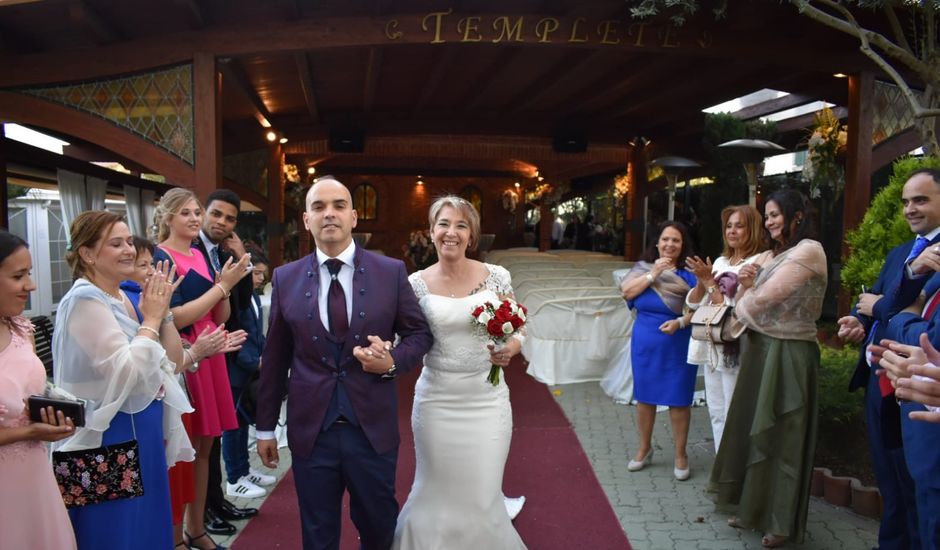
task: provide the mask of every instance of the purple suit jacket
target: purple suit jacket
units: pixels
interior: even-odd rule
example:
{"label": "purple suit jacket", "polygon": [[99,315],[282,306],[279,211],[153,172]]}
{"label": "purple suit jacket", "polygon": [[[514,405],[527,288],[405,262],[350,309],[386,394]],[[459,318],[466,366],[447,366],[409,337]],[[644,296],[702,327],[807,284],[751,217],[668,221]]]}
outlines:
{"label": "purple suit jacket", "polygon": [[433,342],[429,327],[407,278],[404,262],[374,254],[357,247],[354,258],[355,268],[353,279],[351,319],[339,366],[335,360],[335,348],[319,315],[318,296],[320,280],[315,253],[275,269],[272,280],[273,286],[268,334],[263,352],[257,408],[257,430],[274,430],[284,394],[288,395],[288,440],[291,451],[304,458],[309,457],[319,434],[342,366],[346,373],[344,383],[360,425],[375,451],[380,454],[396,448],[399,443],[396,384],[377,375],[365,372],[351,352],[356,345],[369,345],[367,336],[375,335],[392,342],[396,333],[402,340],[391,352],[399,374],[418,366]]}

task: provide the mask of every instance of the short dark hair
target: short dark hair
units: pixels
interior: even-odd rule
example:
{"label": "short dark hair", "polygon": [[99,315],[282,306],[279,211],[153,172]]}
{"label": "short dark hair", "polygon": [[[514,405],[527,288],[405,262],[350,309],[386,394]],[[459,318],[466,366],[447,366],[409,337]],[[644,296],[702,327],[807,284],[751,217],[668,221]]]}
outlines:
{"label": "short dark hair", "polygon": [[246,246],[246,252],[251,254],[251,263],[255,264],[259,263],[271,266],[265,253],[261,247],[253,243],[247,243]]}
{"label": "short dark hair", "polygon": [[[768,236],[776,255],[794,246],[804,239],[818,239],[818,233],[816,225],[816,210],[807,197],[802,193],[793,189],[779,189],[768,196],[764,204],[766,209],[766,204],[772,201],[777,204],[784,218],[784,225],[782,229],[782,242],[776,241]],[[790,233],[790,225],[793,220],[797,220],[793,234]]]}
{"label": "short dark hair", "polygon": [[211,204],[212,202],[217,200],[231,204],[235,207],[237,212],[240,213],[240,207],[241,201],[239,196],[234,191],[227,189],[218,189],[210,193],[205,204],[207,209]]}
{"label": "short dark hair", "polygon": [[132,238],[135,250],[138,255],[142,252],[146,250],[152,255],[154,254],[155,250],[155,246],[153,242],[148,239],[134,235]]}
{"label": "short dark hair", "polygon": [[675,267],[678,269],[685,269],[685,259],[693,254],[692,243],[690,235],[686,225],[678,221],[667,220],[659,225],[655,238],[650,244],[642,256],[641,260],[652,263],[659,258],[659,252],[657,246],[660,237],[666,228],[673,228],[680,232],[682,239],[682,248],[676,262]]}
{"label": "short dark hair", "polygon": [[911,172],[908,176],[905,181],[906,181],[918,175],[925,174],[931,176],[936,184],[940,185],[940,169],[930,168],[924,167],[926,168],[919,168]]}

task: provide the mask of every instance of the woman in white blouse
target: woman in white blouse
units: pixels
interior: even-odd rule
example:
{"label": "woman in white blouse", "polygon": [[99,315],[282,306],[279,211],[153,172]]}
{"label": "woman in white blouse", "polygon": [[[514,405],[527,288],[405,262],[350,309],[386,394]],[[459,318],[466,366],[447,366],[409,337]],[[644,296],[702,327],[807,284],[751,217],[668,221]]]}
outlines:
{"label": "woman in white blouse", "polygon": [[[688,292],[686,300],[687,306],[694,311],[706,303],[734,306],[738,272],[743,266],[752,262],[760,252],[766,249],[762,217],[755,207],[748,205],[727,206],[721,213],[724,247],[722,254],[712,264],[710,260],[702,261],[698,256],[687,259],[687,268],[696,275],[697,284]],[[705,343],[694,338],[689,341],[688,363],[703,365],[706,397],[711,422],[716,454],[719,447],[739,370],[738,344]]]}
{"label": "woman in white blouse", "polygon": [[53,341],[55,380],[60,387],[86,401],[86,425],[60,447],[62,451],[80,450],[137,440],[144,495],[72,508],[70,512],[79,548],[140,549],[164,549],[173,547],[167,468],[178,461],[192,461],[195,455],[180,420],[181,413],[193,411],[174,375],[175,362],[181,362],[183,354],[179,336],[169,315],[169,301],[175,287],[170,270],[162,263],[143,288],[139,305],[144,320],[138,324],[135,309],[120,288],[120,282],[133,276],[136,253],[128,227],[116,214],[104,211],[85,211],[71,225],[71,246],[66,258],[76,281],[60,302],[57,313]]}

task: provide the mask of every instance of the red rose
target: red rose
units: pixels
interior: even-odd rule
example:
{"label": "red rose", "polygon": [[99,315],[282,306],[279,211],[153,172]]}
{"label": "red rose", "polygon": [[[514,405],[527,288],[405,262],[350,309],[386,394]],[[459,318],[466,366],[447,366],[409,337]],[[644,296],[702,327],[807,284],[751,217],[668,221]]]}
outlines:
{"label": "red rose", "polygon": [[487,324],[487,332],[492,336],[500,337],[504,336],[502,329],[503,321],[498,320],[497,318],[492,318]]}
{"label": "red rose", "polygon": [[516,330],[517,330],[524,324],[518,316],[514,316],[510,321],[515,331]]}
{"label": "red rose", "polygon": [[472,313],[472,317],[477,317],[484,311],[484,307],[481,305],[476,308]]}

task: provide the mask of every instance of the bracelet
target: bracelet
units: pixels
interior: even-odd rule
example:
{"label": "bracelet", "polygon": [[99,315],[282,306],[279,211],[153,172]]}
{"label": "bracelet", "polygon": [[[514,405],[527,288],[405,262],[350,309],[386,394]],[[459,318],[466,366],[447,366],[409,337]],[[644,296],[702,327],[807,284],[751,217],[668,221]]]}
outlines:
{"label": "bracelet", "polygon": [[148,326],[142,325],[138,328],[138,333],[142,330],[148,331],[153,334],[156,340],[160,340],[160,335],[158,331]]}
{"label": "bracelet", "polygon": [[646,274],[646,278],[648,281],[648,282],[652,284],[654,281],[654,277],[651,272],[647,272]]}
{"label": "bracelet", "polygon": [[193,354],[189,348],[183,348],[184,352],[190,360],[192,364],[190,366],[187,370],[194,373],[199,369],[199,361],[195,358]]}
{"label": "bracelet", "polygon": [[231,295],[230,291],[226,291],[224,287],[219,283],[216,283],[214,286],[218,287],[222,293],[224,299],[228,299]]}
{"label": "bracelet", "polygon": [[170,311],[167,316],[163,317],[162,323],[172,323],[175,319],[175,317],[172,311]]}
{"label": "bracelet", "polygon": [[676,318],[679,324],[679,329],[684,329],[687,325],[686,321],[684,316],[683,316]]}

